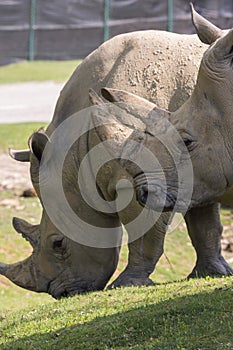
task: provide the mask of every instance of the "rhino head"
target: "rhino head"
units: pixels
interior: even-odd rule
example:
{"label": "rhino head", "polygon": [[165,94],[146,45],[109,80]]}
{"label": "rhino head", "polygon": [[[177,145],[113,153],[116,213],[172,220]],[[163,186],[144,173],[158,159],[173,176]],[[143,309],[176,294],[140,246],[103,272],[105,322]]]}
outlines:
{"label": "rhino head", "polygon": [[185,138],[192,163],[194,171],[194,177],[193,192],[191,206],[211,203],[223,195],[233,185],[232,170],[232,156],[233,146],[231,134],[233,114],[233,105],[232,101],[233,93],[233,29],[223,33],[221,37],[217,39],[215,43],[207,49],[203,56],[200,67],[195,88],[189,100],[179,109],[170,116],[170,121],[175,127]]}
{"label": "rhino head", "polygon": [[[42,219],[43,225],[32,225],[21,219],[17,218],[13,218],[13,225],[17,232],[21,233],[26,240],[29,241],[33,249],[31,256],[23,261],[17,263],[11,264],[0,263],[0,273],[19,286],[26,289],[37,292],[45,292],[57,299],[85,292],[103,289],[116,268],[118,260],[118,249],[107,250],[101,251],[101,249],[86,247],[74,242],[58,232],[56,228],[51,226],[51,222],[46,219],[44,214]],[[46,225],[49,225],[49,234],[43,237],[43,231]]]}
{"label": "rhino head", "polygon": [[[210,204],[221,199],[233,184],[232,159],[233,145],[231,133],[232,129],[233,93],[233,29],[222,31],[212,25],[207,36],[202,36],[200,27],[209,26],[209,22],[205,21],[193,12],[194,24],[199,32],[199,37],[207,43],[212,43],[203,56],[200,67],[195,88],[191,96],[177,111],[170,113],[160,109],[151,103],[144,112],[140,110],[140,104],[146,105],[147,101],[139,102],[139,97],[126,92],[108,89],[103,89],[102,94],[108,102],[115,104],[127,103],[125,107],[119,106],[124,110],[131,111],[134,116],[141,119],[145,125],[141,128],[132,127],[125,117],[117,118],[114,125],[110,123],[99,130],[100,137],[111,140],[112,144],[111,152],[123,156],[126,149],[132,161],[143,157],[140,147],[142,145],[151,151],[156,157],[158,161],[155,165],[149,158],[145,169],[140,169],[137,165],[121,160],[121,164],[132,175],[139,203],[155,210],[170,210],[175,209],[183,213],[193,207]],[[105,110],[106,118],[114,120],[115,116],[110,107],[106,105]],[[136,140],[138,147],[126,148],[130,140]],[[98,114],[93,117],[98,120]],[[118,137],[121,132],[122,137]],[[190,168],[191,161],[192,172]]]}
{"label": "rhino head", "polygon": [[[47,215],[44,209],[41,220],[40,225],[32,225],[24,220],[17,218],[13,218],[13,225],[16,231],[21,234],[32,246],[32,255],[23,261],[17,263],[11,264],[0,263],[0,273],[19,286],[32,291],[41,292],[45,292],[57,299],[85,292],[103,289],[116,268],[118,261],[119,251],[119,247],[106,249],[90,247],[75,242],[65,236],[56,228]],[[30,140],[31,147],[31,151],[11,151],[11,156],[15,159],[21,161],[31,161],[31,166],[32,178],[34,186],[40,198],[40,192],[37,180],[38,176],[37,172],[45,141],[47,142],[47,137],[44,132],[40,131],[34,134]],[[53,200],[56,201],[56,196]]]}

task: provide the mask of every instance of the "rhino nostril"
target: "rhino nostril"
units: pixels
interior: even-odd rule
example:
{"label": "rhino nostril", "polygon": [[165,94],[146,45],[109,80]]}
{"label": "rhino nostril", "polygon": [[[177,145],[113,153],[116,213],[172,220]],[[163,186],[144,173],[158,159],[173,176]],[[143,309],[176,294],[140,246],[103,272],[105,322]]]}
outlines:
{"label": "rhino nostril", "polygon": [[144,203],[146,203],[148,198],[148,191],[144,191],[144,192],[141,197],[141,201]]}
{"label": "rhino nostril", "polygon": [[138,202],[142,204],[146,204],[148,197],[149,194],[148,189],[143,186],[145,188],[139,188],[136,192],[136,197]]}

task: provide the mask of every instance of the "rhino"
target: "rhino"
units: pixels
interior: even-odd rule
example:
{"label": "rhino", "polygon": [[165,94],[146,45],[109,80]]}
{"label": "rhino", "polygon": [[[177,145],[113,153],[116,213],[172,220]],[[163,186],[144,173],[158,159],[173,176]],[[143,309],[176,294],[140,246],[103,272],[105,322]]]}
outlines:
{"label": "rhino", "polygon": [[[111,202],[116,195],[115,185],[120,178],[135,184],[133,198],[126,210],[107,214],[90,208],[81,195],[81,191],[77,184],[77,175],[80,163],[91,148],[110,138],[118,151],[123,147],[115,142],[114,136],[124,144],[127,134],[129,139],[133,128],[148,131],[152,126],[153,118],[146,121],[145,112],[140,120],[141,107],[145,111],[156,110],[156,121],[165,117],[175,125],[184,122],[188,131],[197,119],[194,108],[187,118],[187,113],[197,97],[202,76],[200,68],[197,85],[195,85],[199,65],[208,45],[215,43],[213,49],[225,38],[225,32],[216,27],[199,15],[192,9],[193,21],[201,42],[196,35],[182,35],[158,31],[144,31],[120,35],[111,39],[103,44],[86,58],[73,74],[63,89],[57,102],[53,118],[46,131],[40,130],[32,135],[29,140],[29,150],[9,152],[15,160],[30,162],[31,179],[43,207],[42,219],[39,225],[32,225],[19,218],[13,218],[13,226],[31,245],[33,250],[32,255],[22,262],[11,264],[0,263],[0,273],[21,287],[38,292],[45,292],[57,299],[83,292],[103,289],[116,269],[122,238],[122,229],[120,223],[127,224],[142,211],[145,200],[148,196],[147,185],[143,183],[143,178],[138,182],[141,174],[134,174],[135,169],[126,162],[121,164],[118,160],[113,160],[100,171],[96,180],[101,197]],[[67,119],[93,104],[102,110],[102,114],[112,116],[110,106],[120,102],[120,108],[131,121],[131,128],[122,118],[113,120],[118,133],[113,128],[101,130],[98,124],[98,115],[94,110],[91,117],[95,127],[89,132],[83,134],[81,139],[72,145],[64,162],[62,177],[64,191],[74,212],[78,212],[84,221],[108,230],[114,232],[112,245],[106,247],[87,245],[83,242],[78,242],[69,235],[69,226],[66,232],[61,231],[50,218],[44,205],[41,192],[40,169],[54,163],[52,158],[45,160],[43,156],[55,132]],[[205,193],[201,193],[199,200],[190,208],[185,216],[189,234],[197,254],[197,262],[190,276],[217,275],[231,274],[232,270],[221,256],[220,245],[221,227],[217,204],[211,204],[208,208],[198,206]],[[129,240],[129,257],[127,267],[113,283],[113,286],[137,285],[148,285],[153,284],[149,277],[163,252],[164,239],[171,213],[167,211],[161,214],[153,226],[136,240],[133,233],[128,230]],[[50,207],[57,209],[58,204],[56,200],[57,188],[50,192]],[[151,204],[152,210],[148,209],[150,213],[158,209],[159,196],[157,194]],[[220,196],[220,170],[219,175],[213,186]],[[138,105],[139,113],[133,108],[128,111],[124,103]],[[52,183],[52,177],[45,171],[44,183]],[[205,105],[211,102],[210,92],[206,91]],[[90,232],[81,232],[77,226],[77,232],[87,237]],[[191,149],[189,135],[184,143]],[[170,109],[171,113],[159,109],[155,103],[162,108]],[[151,187],[155,192],[156,175]],[[98,97],[101,90],[106,102]],[[156,153],[163,154],[158,145]],[[90,87],[96,91],[97,95],[93,91],[89,94]],[[199,128],[195,124],[193,134]],[[194,189],[198,188],[198,184],[194,183]],[[153,147],[153,139],[149,143]],[[176,196],[172,192],[171,199]],[[60,216],[64,217],[61,209]]]}

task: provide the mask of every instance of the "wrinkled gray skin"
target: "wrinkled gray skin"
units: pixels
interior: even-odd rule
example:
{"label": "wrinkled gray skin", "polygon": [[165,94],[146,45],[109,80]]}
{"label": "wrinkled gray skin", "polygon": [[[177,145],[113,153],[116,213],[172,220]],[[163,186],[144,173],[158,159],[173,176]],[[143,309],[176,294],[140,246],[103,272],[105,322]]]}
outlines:
{"label": "wrinkled gray skin", "polygon": [[[98,92],[105,86],[124,90],[135,93],[156,103],[162,107],[174,111],[186,100],[193,90],[199,64],[203,53],[207,46],[201,43],[197,37],[152,31],[145,31],[118,36],[105,43],[85,59],[72,76],[62,91],[57,104],[53,119],[45,134],[41,131],[33,134],[29,141],[30,151],[10,153],[17,161],[31,161],[31,176],[33,184],[39,196],[38,176],[42,153],[50,135],[59,124],[72,114],[90,105],[88,92],[91,87]],[[44,211],[40,224],[33,226],[20,219],[14,218],[13,223],[16,230],[32,244],[33,252],[29,258],[22,262],[10,265],[0,263],[0,273],[21,287],[39,292],[46,292],[58,298],[92,290],[103,289],[116,268],[118,260],[119,248],[93,248],[79,244],[62,235]],[[228,274],[232,272],[220,254],[220,243],[221,227],[216,204],[211,204],[206,208],[191,209],[186,216],[189,232],[197,254],[197,263],[191,275]],[[135,198],[126,210],[117,215],[108,216],[92,210],[87,206],[81,197],[77,183],[78,163],[90,148],[101,140],[102,134],[98,130],[72,147],[66,160],[64,168],[64,189],[74,211],[80,209],[86,219],[92,218],[92,223],[104,227],[116,227],[120,222],[127,223],[141,211],[141,206]],[[155,225],[141,238],[129,244],[129,261],[125,270],[114,283],[115,286],[132,285],[148,285],[152,283],[149,277],[163,251],[163,242],[170,213],[164,213]],[[99,175],[98,185],[103,197],[108,200],[114,199],[115,193],[113,186],[122,176],[132,179],[134,169],[123,169],[122,165],[112,162],[107,177]],[[198,83],[191,100],[171,116],[174,123],[186,123],[187,117],[191,119],[190,126],[195,122],[192,133],[199,132],[204,139],[205,131],[199,130],[204,124],[193,118],[197,111],[195,101],[202,83]],[[212,25],[194,13],[194,23],[198,31],[199,36],[206,44],[210,44],[222,35],[222,31]],[[123,93],[123,97],[112,91],[105,90],[105,97],[111,101],[119,101],[128,102],[128,97],[132,103],[151,109],[157,107],[140,98]],[[206,100],[200,92],[203,108],[200,116],[204,114],[204,109],[210,113],[211,96],[212,92],[210,85]],[[219,169],[218,184],[213,184],[220,195],[225,191],[226,183],[219,189],[221,179],[225,178]],[[142,188],[136,186],[137,199],[143,203]],[[195,195],[193,201],[194,205],[198,205],[203,197]],[[206,184],[205,194],[207,203],[209,198],[209,188]],[[91,99],[93,104],[98,104],[96,96],[92,94]],[[121,239],[120,228],[117,239],[119,246]],[[162,116],[170,117],[169,113],[162,111]],[[212,200],[217,195],[213,190]],[[159,199],[157,198],[154,204],[155,209]],[[53,199],[56,206],[56,192]],[[134,233],[128,232],[129,237]],[[196,156],[197,161],[202,161]]]}

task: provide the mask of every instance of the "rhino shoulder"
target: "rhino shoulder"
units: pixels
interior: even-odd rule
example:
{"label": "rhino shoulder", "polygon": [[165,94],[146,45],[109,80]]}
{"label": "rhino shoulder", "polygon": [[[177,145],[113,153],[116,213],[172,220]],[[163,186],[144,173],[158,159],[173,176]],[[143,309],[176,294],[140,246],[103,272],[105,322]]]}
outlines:
{"label": "rhino shoulder", "polygon": [[[117,35],[100,46],[84,59],[74,72],[62,90],[56,106],[53,121],[53,125],[57,125],[67,117],[89,106],[88,90],[92,87],[98,94],[101,88],[105,86],[119,89],[123,89],[146,98],[164,108],[176,109],[188,96],[194,85],[198,68],[202,54],[206,47],[198,38],[197,35],[184,35],[154,30],[147,30]],[[178,90],[178,94],[172,100],[173,92]],[[185,89],[188,93],[183,93]]]}

